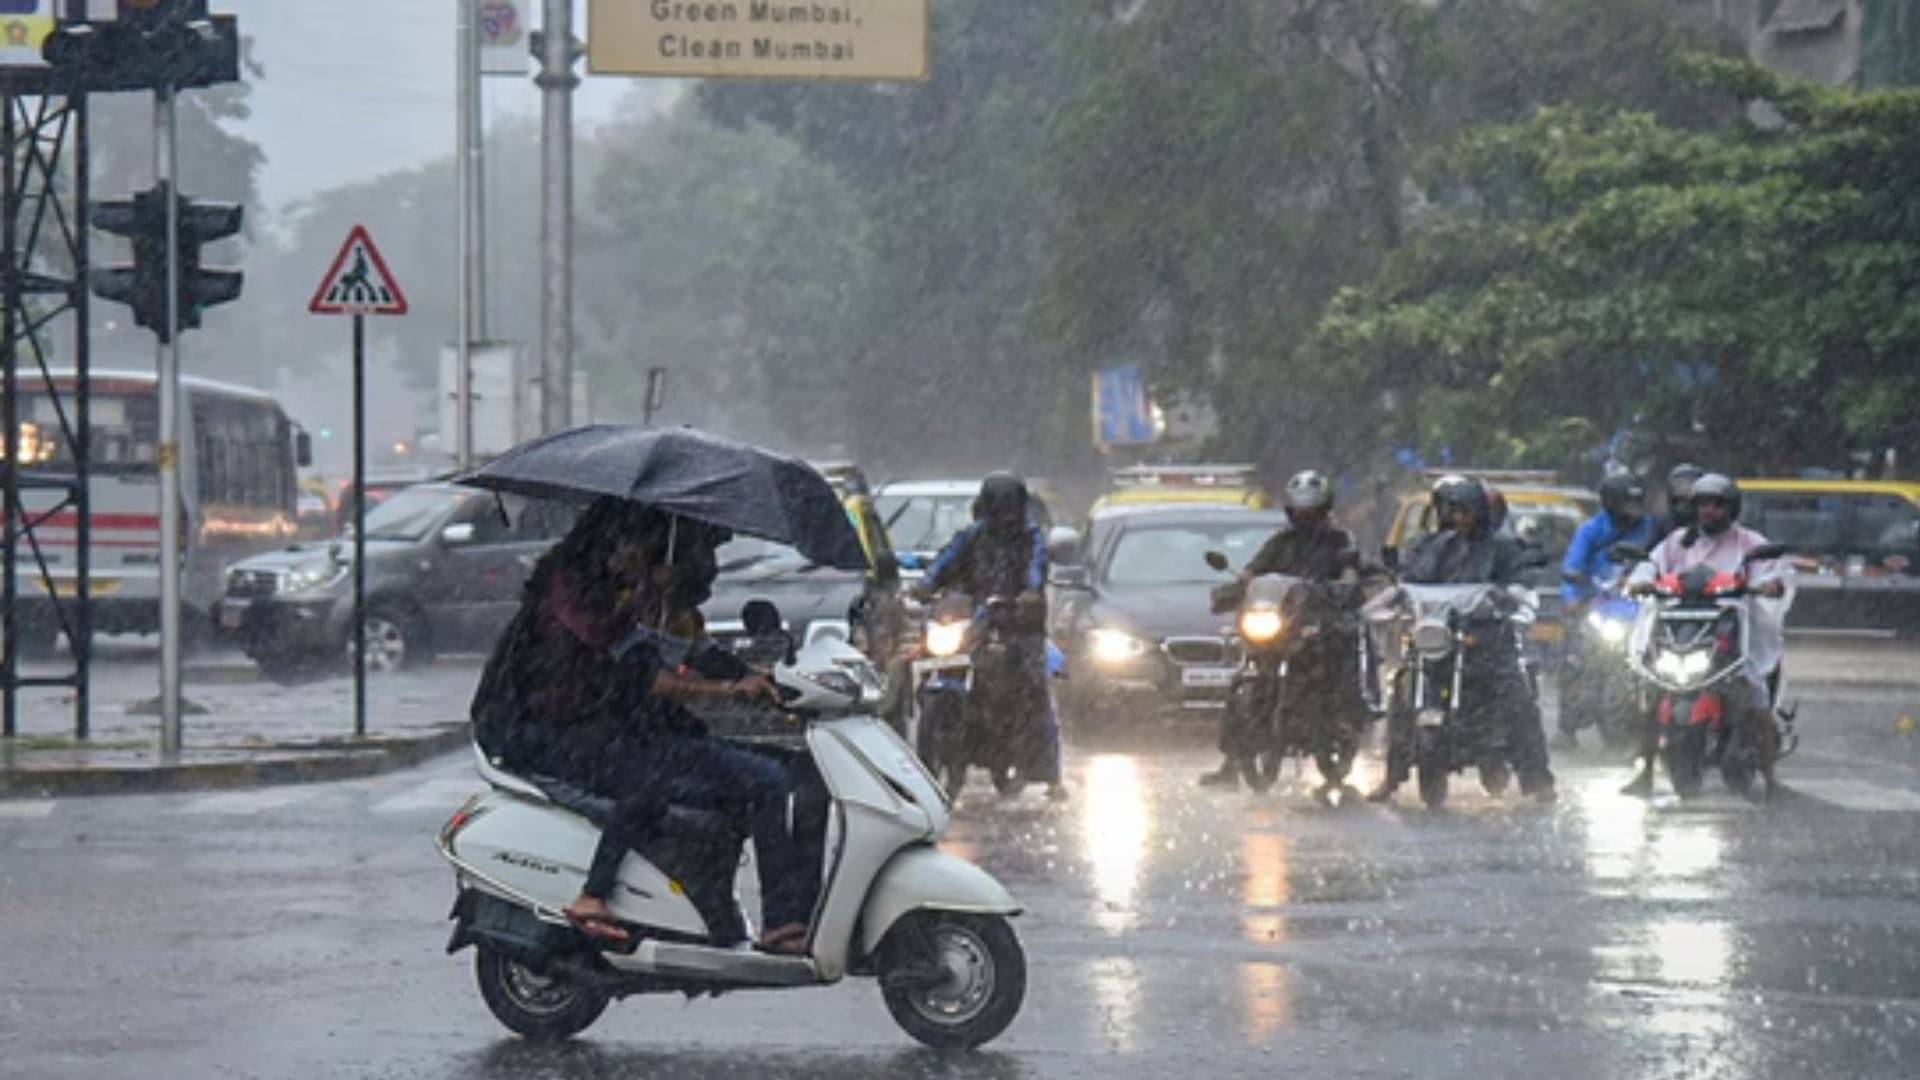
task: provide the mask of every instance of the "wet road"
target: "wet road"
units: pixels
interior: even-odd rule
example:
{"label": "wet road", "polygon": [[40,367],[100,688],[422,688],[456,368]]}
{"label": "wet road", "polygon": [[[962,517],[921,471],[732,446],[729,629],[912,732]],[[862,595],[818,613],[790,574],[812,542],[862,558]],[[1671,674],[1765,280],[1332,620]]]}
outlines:
{"label": "wet road", "polygon": [[1191,777],[1211,764],[1203,735],[1102,737],[1072,751],[1073,800],[1000,802],[976,790],[958,814],[949,847],[988,866],[1030,907],[1017,925],[1031,956],[1027,1008],[992,1051],[947,1059],[918,1051],[890,1022],[871,983],[696,1003],[654,998],[617,1005],[577,1045],[543,1050],[505,1037],[473,991],[469,958],[441,955],[450,881],[431,849],[431,833],[475,783],[457,755],[412,772],[348,783],[213,794],[0,803],[0,1076],[51,1080],[68,1077],[928,1077],[1219,1076],[1671,1078],[1888,1078],[1920,1076],[1920,736],[1897,732],[1898,717],[1920,710],[1920,693],[1873,678],[1885,665],[1869,664],[1838,682],[1802,683],[1807,746],[1782,769],[1795,794],[1759,808],[1716,793],[1696,803],[1640,803],[1613,794],[1625,773],[1595,752],[1558,759],[1566,799],[1556,808],[1493,802],[1456,780],[1454,808],[1437,816],[1417,809],[1409,789],[1398,808],[1320,806],[1299,783],[1266,796],[1200,792]]}

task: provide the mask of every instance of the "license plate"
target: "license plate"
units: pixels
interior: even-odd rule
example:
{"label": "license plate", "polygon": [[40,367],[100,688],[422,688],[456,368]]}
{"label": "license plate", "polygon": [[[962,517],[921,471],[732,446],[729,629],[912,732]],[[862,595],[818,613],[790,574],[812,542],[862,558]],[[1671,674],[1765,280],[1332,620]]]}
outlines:
{"label": "license plate", "polygon": [[238,603],[230,600],[222,603],[220,607],[219,620],[221,627],[225,629],[238,629],[243,625],[248,606],[244,603]]}
{"label": "license plate", "polygon": [[1417,716],[1416,723],[1418,727],[1439,727],[1444,725],[1446,718],[1445,710],[1428,708],[1420,711]]}
{"label": "license plate", "polygon": [[1213,689],[1230,687],[1236,670],[1230,667],[1210,668],[1195,667],[1182,670],[1182,685],[1189,688],[1200,688]]}

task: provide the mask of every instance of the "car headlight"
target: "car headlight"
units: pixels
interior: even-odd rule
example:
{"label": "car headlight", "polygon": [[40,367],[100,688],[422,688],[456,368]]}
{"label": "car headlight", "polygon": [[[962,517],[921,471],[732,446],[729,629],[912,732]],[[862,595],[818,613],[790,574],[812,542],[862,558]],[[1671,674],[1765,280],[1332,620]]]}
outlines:
{"label": "car headlight", "polygon": [[965,619],[948,622],[930,622],[926,630],[926,648],[928,653],[937,658],[944,658],[952,656],[959,652],[965,640],[971,622]]}
{"label": "car headlight", "polygon": [[1269,643],[1279,635],[1285,622],[1279,611],[1268,608],[1257,608],[1242,612],[1238,623],[1240,635],[1251,643],[1262,645]]}
{"label": "car headlight", "polygon": [[1088,644],[1092,658],[1099,663],[1111,665],[1123,664],[1139,657],[1146,652],[1147,647],[1144,641],[1126,632],[1110,628],[1095,628],[1088,633]]}
{"label": "car headlight", "polygon": [[310,591],[328,587],[340,581],[349,569],[348,564],[330,561],[325,563],[314,563],[295,567],[283,572],[279,585],[281,593],[294,593]]}

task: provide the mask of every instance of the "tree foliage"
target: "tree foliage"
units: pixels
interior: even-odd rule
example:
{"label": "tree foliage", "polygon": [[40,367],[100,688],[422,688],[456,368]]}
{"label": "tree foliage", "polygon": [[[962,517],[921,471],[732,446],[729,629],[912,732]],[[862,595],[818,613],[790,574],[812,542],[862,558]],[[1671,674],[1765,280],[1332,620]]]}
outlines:
{"label": "tree foliage", "polygon": [[1616,431],[1631,429],[1662,441],[1704,440],[1727,467],[1758,470],[1845,464],[1849,453],[1896,446],[1913,453],[1920,432],[1909,418],[1920,383],[1910,359],[1920,345],[1914,290],[1920,283],[1920,213],[1912,204],[1910,179],[1920,162],[1920,94],[1902,91],[1861,94],[1788,84],[1744,63],[1695,56],[1683,65],[1686,78],[1765,118],[1694,131],[1637,111],[1566,106],[1546,109],[1525,122],[1474,130],[1453,147],[1436,179],[1462,197],[1367,284],[1341,293],[1319,326],[1314,354],[1395,439],[1498,461],[1558,465]]}

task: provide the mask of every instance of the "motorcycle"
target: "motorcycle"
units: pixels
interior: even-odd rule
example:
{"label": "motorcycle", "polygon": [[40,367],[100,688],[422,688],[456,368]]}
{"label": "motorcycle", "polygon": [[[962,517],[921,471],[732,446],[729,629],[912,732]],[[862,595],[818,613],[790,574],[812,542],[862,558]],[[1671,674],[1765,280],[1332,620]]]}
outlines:
{"label": "motorcycle", "polygon": [[1560,702],[1571,732],[1594,728],[1605,746],[1616,750],[1631,745],[1639,721],[1647,714],[1648,704],[1627,657],[1627,644],[1639,615],[1640,604],[1614,583],[1600,590],[1589,605],[1573,640],[1568,663],[1560,676]]}
{"label": "motorcycle", "polygon": [[[1269,574],[1216,587],[1210,598],[1212,612],[1236,616],[1227,638],[1239,648],[1239,661],[1228,700],[1229,722],[1253,753],[1236,755],[1244,780],[1254,791],[1266,791],[1275,781],[1284,758],[1312,757],[1321,775],[1323,792],[1340,788],[1348,777],[1370,719],[1366,673],[1373,669],[1366,635],[1356,633],[1360,588],[1357,584]],[[1339,702],[1314,701],[1307,695],[1316,688],[1301,669],[1310,664],[1345,675],[1347,658],[1333,651],[1346,649],[1349,637],[1356,642],[1352,676],[1358,685],[1350,708],[1342,710]],[[1230,569],[1225,555],[1209,551],[1205,561],[1218,572]]]}
{"label": "motorcycle", "polygon": [[1469,650],[1494,646],[1483,637],[1493,633],[1513,636],[1512,652],[1519,657],[1523,637],[1535,618],[1537,601],[1530,589],[1484,583],[1438,585],[1401,583],[1371,599],[1362,610],[1362,617],[1396,640],[1401,663],[1391,677],[1389,709],[1409,737],[1422,802],[1434,810],[1445,804],[1451,773],[1477,766],[1482,787],[1491,796],[1503,795],[1510,781],[1505,732],[1482,703],[1466,699],[1464,674]]}
{"label": "motorcycle", "polygon": [[917,714],[915,745],[951,797],[959,797],[971,766],[985,767],[998,794],[1011,798],[1026,787],[1029,763],[1050,749],[1041,745],[1044,732],[1033,713],[1049,706],[1045,700],[1029,701],[1032,681],[1020,637],[1041,628],[1013,597],[990,597],[976,608],[970,597],[948,592],[927,610],[921,654],[912,664],[913,700]]}
{"label": "motorcycle", "polygon": [[[1716,764],[1729,790],[1745,796],[1762,764],[1747,710],[1731,707],[1728,691],[1747,676],[1752,615],[1746,568],[1755,562],[1778,558],[1787,553],[1783,545],[1765,544],[1748,552],[1739,571],[1729,572],[1703,567],[1660,575],[1651,585],[1650,598],[1627,646],[1633,671],[1659,694],[1653,713],[1658,735],[1658,751],[1677,794],[1687,799],[1701,793],[1705,772]],[[1769,712],[1776,729],[1777,762],[1797,748],[1793,710],[1776,707]],[[1617,561],[1637,563],[1645,560],[1645,551],[1621,544],[1612,554]],[[1782,619],[1791,595],[1780,601]],[[1772,700],[1783,700],[1778,686]]]}
{"label": "motorcycle", "polygon": [[[590,937],[570,924],[562,910],[579,892],[610,802],[550,780],[510,774],[479,752],[479,770],[491,789],[468,800],[443,827],[436,843],[454,872],[457,892],[449,954],[473,945],[480,993],[495,1017],[511,1030],[533,1039],[566,1039],[592,1025],[613,998],[678,991],[690,997],[748,989],[793,989],[831,985],[848,975],[877,977],[889,1013],[908,1034],[930,1047],[971,1048],[997,1037],[1020,1011],[1026,982],[1025,956],[1009,920],[1022,909],[1002,885],[984,871],[938,848],[951,808],[938,782],[890,726],[862,709],[860,686],[816,645],[795,655],[790,644],[773,676],[788,711],[806,720],[806,776],[796,788],[794,810],[817,805],[824,838],[821,890],[803,956],[771,955],[749,948],[748,920],[733,894],[743,840],[723,815],[669,805],[622,862],[611,907],[633,934],[618,945]],[[745,621],[755,636],[780,636],[779,614],[763,601],[750,604]]]}

